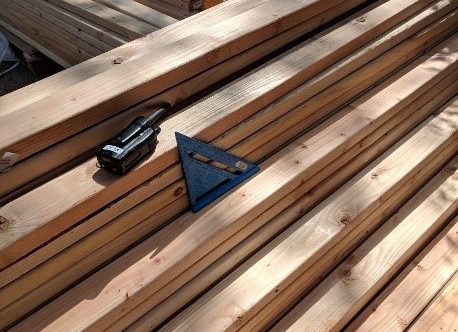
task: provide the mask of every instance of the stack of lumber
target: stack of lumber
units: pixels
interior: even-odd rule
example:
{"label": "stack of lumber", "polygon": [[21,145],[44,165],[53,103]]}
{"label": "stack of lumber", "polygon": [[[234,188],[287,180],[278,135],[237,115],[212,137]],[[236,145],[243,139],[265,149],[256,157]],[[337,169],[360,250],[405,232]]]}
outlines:
{"label": "stack of lumber", "polygon": [[16,42],[20,45],[25,44],[32,46],[65,68],[72,66],[108,51],[135,39],[142,37],[190,16],[198,11],[212,7],[223,2],[219,0],[212,1],[192,0],[88,0],[7,0],[0,3],[0,28],[11,36],[12,42]]}
{"label": "stack of lumber", "polygon": [[[101,57],[78,65],[86,77],[75,78],[73,68],[40,83],[51,88],[43,94],[38,84],[0,100],[9,110],[1,114],[0,151],[14,153],[19,162],[2,175],[4,204],[0,209],[0,328],[10,327],[14,330],[147,330],[156,329],[188,331],[261,330],[268,327],[325,330],[353,324],[372,324],[370,307],[382,306],[388,295],[400,287],[404,279],[394,279],[414,259],[422,260],[433,247],[441,255],[456,253],[439,242],[454,231],[458,206],[457,178],[458,126],[457,73],[458,45],[456,0],[325,1],[321,0],[261,1],[231,0],[174,25],[108,53],[104,59],[121,59],[119,64],[107,64]],[[164,100],[174,104],[280,48],[282,52],[258,62],[249,72],[236,77],[164,120],[157,150],[130,173],[119,178],[97,168],[94,158],[73,161],[114,134],[100,135],[101,129],[119,130],[130,119]],[[175,130],[260,164],[261,172],[196,214],[190,212],[174,137]],[[446,256],[433,268],[423,282],[437,278],[437,285],[426,291],[408,323],[434,316],[456,296],[452,279],[456,264],[439,278],[434,271],[450,261]],[[313,30],[341,14],[341,19],[324,29]],[[164,59],[150,60],[160,50]],[[206,43],[201,43],[204,20]],[[45,119],[32,115],[37,108]],[[17,115],[24,116],[18,131]],[[112,77],[124,77],[122,85]],[[46,174],[46,182],[35,182]],[[437,304],[426,309],[429,300]]]}
{"label": "stack of lumber", "polygon": [[103,53],[124,44],[129,41],[145,36],[177,21],[176,19],[154,9],[132,0],[119,0],[115,1],[97,0],[5,0],[0,3],[0,26],[15,36],[31,45],[64,67],[69,67]]}
{"label": "stack of lumber", "polygon": [[[115,135],[130,121],[140,114],[151,112],[151,108],[166,101],[174,105],[265,56],[267,52],[278,49],[307,32],[353,8],[365,0],[340,1],[334,4],[324,4],[317,0],[298,3],[283,9],[283,16],[271,16],[265,9],[275,5],[283,7],[279,0],[266,5],[260,0],[248,2],[244,1],[228,2],[194,16],[186,22],[182,21],[152,34],[147,38],[135,41],[80,64],[47,79],[8,95],[0,99],[0,121],[2,125],[0,153],[14,152],[16,159],[16,166],[4,175],[0,175],[3,185],[0,189],[0,197],[9,196],[1,201],[5,202],[14,190],[25,191],[33,180],[42,181],[55,170],[72,161],[76,164],[81,161],[81,157]],[[215,26],[212,38],[206,45],[192,43],[201,36],[202,22]],[[250,35],[243,29],[234,28],[234,22],[257,16],[267,18],[253,24]],[[288,87],[280,86],[272,97],[259,107],[266,106],[287,91]],[[286,81],[296,79],[288,86],[301,84],[293,74],[284,76]],[[243,89],[243,84],[247,84],[248,78],[236,85],[233,89]],[[94,174],[97,170],[92,160],[88,165]],[[311,76],[319,71],[318,67],[305,73]],[[357,48],[364,39],[354,41],[352,47]],[[161,169],[152,170],[150,165],[149,178]],[[40,109],[40,117],[28,116]],[[336,49],[329,55],[331,62],[336,55]],[[215,27],[225,28],[232,29],[223,33]],[[272,30],[276,25],[282,28],[276,28],[276,35],[272,36]],[[160,52],[164,58],[155,57]],[[260,80],[258,86],[265,84]],[[315,49],[320,46],[315,42]]]}

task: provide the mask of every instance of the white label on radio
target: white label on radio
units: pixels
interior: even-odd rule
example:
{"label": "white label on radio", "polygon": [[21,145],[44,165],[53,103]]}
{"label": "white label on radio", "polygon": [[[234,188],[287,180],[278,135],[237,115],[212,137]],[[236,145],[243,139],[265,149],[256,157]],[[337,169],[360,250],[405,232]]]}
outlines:
{"label": "white label on radio", "polygon": [[123,149],[115,146],[110,145],[106,145],[103,149],[104,150],[110,151],[120,154],[124,151]]}

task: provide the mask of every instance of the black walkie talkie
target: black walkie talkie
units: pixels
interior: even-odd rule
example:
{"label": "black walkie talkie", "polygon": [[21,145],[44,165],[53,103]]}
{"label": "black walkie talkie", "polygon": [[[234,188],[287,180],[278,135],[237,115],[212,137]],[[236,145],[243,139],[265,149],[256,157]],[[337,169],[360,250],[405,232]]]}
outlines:
{"label": "black walkie talkie", "polygon": [[123,175],[133,168],[141,159],[155,151],[158,142],[157,137],[161,130],[155,125],[164,114],[168,112],[171,106],[170,104],[164,104],[157,109],[154,113],[147,117],[141,116],[132,121],[129,126],[113,139],[104,145],[102,149],[98,151],[97,158],[99,165],[103,168],[118,175]]}

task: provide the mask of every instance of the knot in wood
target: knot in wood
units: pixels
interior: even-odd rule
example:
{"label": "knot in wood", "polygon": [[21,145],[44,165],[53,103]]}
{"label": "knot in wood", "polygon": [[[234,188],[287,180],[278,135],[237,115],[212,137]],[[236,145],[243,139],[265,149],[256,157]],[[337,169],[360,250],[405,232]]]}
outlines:
{"label": "knot in wood", "polygon": [[183,187],[180,187],[176,189],[174,193],[175,196],[177,197],[182,195],[183,191]]}
{"label": "knot in wood", "polygon": [[366,21],[365,17],[360,17],[356,19],[357,22],[362,23]]}
{"label": "knot in wood", "polygon": [[351,269],[345,269],[338,272],[339,277],[344,284],[349,285],[351,281],[355,280],[356,279],[352,278],[352,274]]}
{"label": "knot in wood", "polygon": [[352,218],[349,214],[345,214],[340,217],[340,223],[341,223],[346,226],[349,225],[352,220]]}
{"label": "knot in wood", "polygon": [[113,61],[113,64],[120,64],[125,60],[121,57],[117,57],[119,58],[115,58]]}
{"label": "knot in wood", "polygon": [[10,222],[9,220],[4,217],[0,216],[0,232],[4,232],[9,228]]}
{"label": "knot in wood", "polygon": [[351,277],[351,271],[349,270],[344,270],[342,274],[345,278],[347,278]]}

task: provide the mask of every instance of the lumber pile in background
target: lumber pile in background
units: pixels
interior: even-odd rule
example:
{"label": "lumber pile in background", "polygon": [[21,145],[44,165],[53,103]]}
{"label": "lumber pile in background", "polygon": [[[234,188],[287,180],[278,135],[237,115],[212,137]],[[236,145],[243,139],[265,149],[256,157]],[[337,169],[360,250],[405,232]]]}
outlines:
{"label": "lumber pile in background", "polygon": [[[0,99],[1,151],[17,153],[18,163],[0,176],[2,182],[0,216],[0,328],[10,327],[14,330],[148,330],[161,328],[165,331],[286,330],[373,329],[382,321],[388,326],[399,319],[392,304],[395,300],[404,319],[402,328],[420,326],[424,320],[441,326],[451,320],[439,314],[456,296],[457,248],[458,180],[458,65],[457,2],[452,0],[327,1],[321,0],[231,0],[106,53],[31,86]],[[197,138],[260,165],[260,173],[198,213],[190,213],[174,137],[175,131]],[[174,105],[176,112],[164,121],[157,151],[127,175],[119,178],[98,168],[90,152],[131,120],[164,100]],[[411,294],[417,290],[408,279],[427,286],[413,306]],[[16,120],[39,109],[46,120]],[[198,98],[182,106],[178,101],[204,91]],[[206,42],[196,45],[205,26]],[[150,61],[160,51],[164,60]],[[173,0],[167,4],[193,3]],[[112,77],[124,77],[122,85]],[[319,26],[340,17],[324,28]],[[250,71],[237,72],[250,65]]]}
{"label": "lumber pile in background", "polygon": [[34,47],[64,67],[69,67],[103,53],[138,38],[176,22],[177,20],[161,12],[132,0],[119,0],[113,1],[97,0],[93,1],[69,0],[20,0],[4,0],[0,5],[0,26],[11,33]]}

